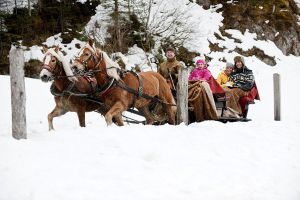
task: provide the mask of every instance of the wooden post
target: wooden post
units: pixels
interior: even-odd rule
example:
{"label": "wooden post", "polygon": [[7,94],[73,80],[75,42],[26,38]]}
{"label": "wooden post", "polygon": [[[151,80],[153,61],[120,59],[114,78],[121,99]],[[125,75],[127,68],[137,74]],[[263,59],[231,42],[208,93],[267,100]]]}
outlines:
{"label": "wooden post", "polygon": [[184,122],[187,126],[188,124],[188,71],[186,66],[184,64],[184,66],[179,72],[178,76],[177,95],[177,124],[179,124],[182,122]]}
{"label": "wooden post", "polygon": [[26,109],[25,111],[26,103],[25,83],[24,76],[24,54],[22,49],[14,47],[12,47],[10,53],[9,52],[10,69],[11,91],[11,98],[12,120],[12,136],[16,139],[26,139],[27,137],[26,124]]}
{"label": "wooden post", "polygon": [[281,100],[280,83],[280,75],[278,73],[274,73],[276,74],[273,74],[273,78],[274,92],[274,120],[277,121],[281,121]]}

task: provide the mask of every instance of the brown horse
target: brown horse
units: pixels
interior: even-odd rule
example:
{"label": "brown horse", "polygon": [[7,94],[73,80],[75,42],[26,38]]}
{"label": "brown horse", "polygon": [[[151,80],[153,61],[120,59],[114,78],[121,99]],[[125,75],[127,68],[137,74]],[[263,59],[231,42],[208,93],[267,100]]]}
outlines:
{"label": "brown horse", "polygon": [[60,53],[57,46],[57,48],[48,50],[44,48],[43,53],[45,54],[41,74],[40,72],[40,77],[43,82],[54,80],[53,86],[51,87],[53,91],[56,95],[54,97],[56,105],[52,112],[48,114],[48,119],[49,131],[54,130],[53,123],[53,118],[63,115],[68,112],[76,112],[78,116],[80,126],[85,128],[85,112],[94,111],[98,109],[102,112],[103,116],[105,113],[105,109],[99,104],[94,102],[86,101],[84,97],[72,95],[73,88],[76,88],[76,91],[83,94],[86,93],[91,93],[91,88],[96,85],[96,80],[91,80],[90,82],[84,77],[80,77],[76,78],[73,74],[70,67],[63,57]]}
{"label": "brown horse", "polygon": [[81,51],[79,58],[74,62],[73,67],[81,70],[85,69],[94,72],[95,77],[99,86],[107,84],[111,80],[112,76],[115,80],[114,84],[105,94],[98,97],[106,104],[110,106],[109,111],[105,114],[105,118],[108,125],[112,124],[112,117],[119,115],[124,111],[128,110],[131,107],[135,107],[144,114],[147,124],[152,124],[156,120],[149,110],[149,105],[153,99],[158,99],[162,106],[163,113],[167,115],[168,121],[171,124],[175,124],[175,119],[176,109],[175,102],[170,89],[165,79],[160,74],[151,71],[147,72],[143,72],[139,74],[140,79],[135,75],[133,73],[127,72],[123,74],[121,79],[117,72],[118,65],[111,60],[106,53],[98,49],[93,48],[93,43],[90,41]]}

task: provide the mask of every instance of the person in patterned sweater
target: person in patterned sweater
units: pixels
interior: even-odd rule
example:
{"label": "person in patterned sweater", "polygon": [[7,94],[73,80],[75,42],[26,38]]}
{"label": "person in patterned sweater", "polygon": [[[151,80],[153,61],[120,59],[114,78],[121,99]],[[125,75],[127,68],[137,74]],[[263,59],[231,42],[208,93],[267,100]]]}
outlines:
{"label": "person in patterned sweater", "polygon": [[235,66],[234,67],[234,72],[230,75],[230,79],[233,83],[233,85],[231,86],[236,87],[241,89],[244,91],[249,91],[253,87],[254,81],[254,76],[252,70],[248,69],[245,65],[245,62],[243,57],[237,56],[234,59]]}
{"label": "person in patterned sweater", "polygon": [[230,90],[226,91],[226,95],[230,98],[227,102],[227,107],[229,107],[235,110],[240,115],[242,115],[242,111],[241,107],[239,103],[239,100],[241,97],[248,96],[249,92],[253,86],[254,82],[254,76],[252,70],[248,69],[245,64],[244,58],[240,56],[236,56],[234,59],[234,71],[230,76],[230,78],[229,78],[232,83]]}

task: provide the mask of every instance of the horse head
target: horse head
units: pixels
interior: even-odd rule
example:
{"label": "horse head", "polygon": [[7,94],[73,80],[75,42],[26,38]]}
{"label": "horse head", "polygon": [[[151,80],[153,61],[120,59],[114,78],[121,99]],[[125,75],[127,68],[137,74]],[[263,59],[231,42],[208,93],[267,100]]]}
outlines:
{"label": "horse head", "polygon": [[119,65],[115,62],[110,59],[106,52],[94,47],[93,41],[89,40],[89,41],[83,48],[79,53],[79,55],[74,61],[72,68],[75,71],[83,71],[81,70],[94,72],[96,74],[104,74],[114,78],[117,80],[121,79],[120,78],[118,74],[117,69],[120,69]]}
{"label": "horse head", "polygon": [[43,82],[47,82],[52,80],[59,76],[62,77],[68,77],[69,80],[73,82],[77,80],[74,76],[69,65],[65,60],[58,47],[57,47],[53,49],[48,49],[44,47],[42,51],[44,54],[42,69],[40,73],[40,77]]}

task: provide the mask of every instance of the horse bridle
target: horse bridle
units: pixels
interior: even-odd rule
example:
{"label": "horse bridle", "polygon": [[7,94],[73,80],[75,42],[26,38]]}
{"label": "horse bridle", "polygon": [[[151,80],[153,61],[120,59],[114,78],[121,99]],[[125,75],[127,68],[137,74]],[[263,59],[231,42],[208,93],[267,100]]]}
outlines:
{"label": "horse bridle", "polygon": [[[82,61],[79,59],[76,60],[79,62],[84,66],[85,70],[87,70],[87,62],[91,59],[93,59],[95,63],[97,63],[92,70],[92,71],[96,72],[94,71],[101,71],[99,70],[95,70],[103,59],[103,53],[101,52],[100,56],[101,56],[99,60],[98,59],[95,53],[94,53],[90,50],[88,50],[92,53],[91,54],[87,59]],[[90,69],[89,71],[91,71]]]}
{"label": "horse bridle", "polygon": [[62,66],[62,62],[50,53],[47,53],[45,56],[46,59],[46,56],[50,55],[51,57],[51,61],[53,56],[55,58],[57,63],[56,64],[55,66],[52,67],[48,64],[43,63],[42,69],[46,69],[47,70],[51,73],[52,73],[52,77],[51,75],[52,79],[53,79],[57,77],[64,77],[62,76],[57,75],[60,73],[57,69],[57,66],[56,65],[61,66]]}
{"label": "horse bridle", "polygon": [[[47,70],[52,73],[54,73],[55,69],[56,69],[56,65],[53,67],[52,67],[48,64],[43,63],[43,64],[42,68]],[[61,65],[60,61],[54,56],[50,53],[47,53],[45,56],[46,59],[46,56],[50,55],[51,57],[51,61],[53,56],[54,57],[55,57],[55,58],[59,65],[60,63]]]}

